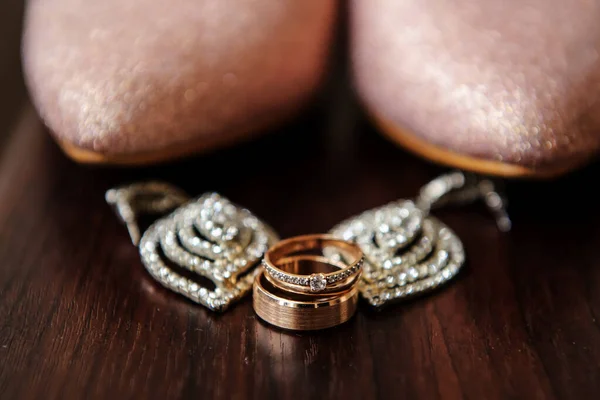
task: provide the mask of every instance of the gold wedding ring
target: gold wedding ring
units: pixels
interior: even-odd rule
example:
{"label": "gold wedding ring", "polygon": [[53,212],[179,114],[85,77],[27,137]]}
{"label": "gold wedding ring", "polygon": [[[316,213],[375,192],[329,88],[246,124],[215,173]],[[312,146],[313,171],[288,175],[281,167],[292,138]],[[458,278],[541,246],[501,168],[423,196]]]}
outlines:
{"label": "gold wedding ring", "polygon": [[[264,269],[256,278],[253,290],[253,303],[255,311],[261,319],[280,328],[296,330],[313,330],[329,328],[340,324],[350,319],[356,311],[358,300],[357,284],[362,270],[363,254],[359,247],[351,243],[325,235],[305,235],[285,240],[277,244],[267,251],[263,261]],[[334,259],[322,255],[324,249],[333,246],[342,257]]]}
{"label": "gold wedding ring", "polygon": [[264,272],[257,276],[254,286],[253,292],[254,308],[258,316],[265,321],[280,328],[295,330],[318,330],[336,326],[345,322],[353,316],[356,310],[358,299],[358,290],[356,286],[340,295],[319,297],[302,295],[286,292],[273,286],[265,277]]}
{"label": "gold wedding ring", "polygon": [[[309,293],[314,294],[337,293],[347,289],[355,284],[360,274],[363,261],[363,254],[360,248],[355,244],[338,239],[328,235],[317,234],[300,236],[284,240],[275,245],[265,254],[263,262],[265,269],[265,273],[270,282],[277,287],[296,293]],[[297,273],[297,261],[310,258],[321,263],[328,263],[338,267],[336,271],[325,273],[320,272],[307,275]],[[322,251],[327,247],[333,247],[348,259],[347,263],[320,256],[304,255],[293,257],[301,252],[316,251]]]}

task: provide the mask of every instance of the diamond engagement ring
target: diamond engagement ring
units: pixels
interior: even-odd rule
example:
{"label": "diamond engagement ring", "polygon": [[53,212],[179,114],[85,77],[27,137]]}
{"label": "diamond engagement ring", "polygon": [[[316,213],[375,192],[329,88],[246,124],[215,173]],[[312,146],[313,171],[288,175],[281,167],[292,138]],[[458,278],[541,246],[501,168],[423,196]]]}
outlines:
{"label": "diamond engagement ring", "polygon": [[[363,260],[363,253],[357,245],[328,235],[317,234],[298,236],[280,242],[266,252],[263,262],[265,276],[274,286],[293,293],[310,294],[329,294],[341,292],[353,286],[359,278],[362,270]],[[314,272],[309,274],[302,271],[302,263],[306,261],[317,262],[323,264],[327,264],[336,270],[330,272]],[[334,248],[341,256],[334,261],[321,255],[313,255],[314,252],[322,252],[327,248]]]}

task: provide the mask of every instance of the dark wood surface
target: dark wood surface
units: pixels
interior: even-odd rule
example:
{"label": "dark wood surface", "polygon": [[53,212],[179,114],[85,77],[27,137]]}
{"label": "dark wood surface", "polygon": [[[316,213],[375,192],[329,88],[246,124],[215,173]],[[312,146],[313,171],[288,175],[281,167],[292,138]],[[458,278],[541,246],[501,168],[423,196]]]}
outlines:
{"label": "dark wood surface", "polygon": [[[502,235],[481,206],[447,209],[436,214],[461,236],[469,258],[466,267],[454,282],[431,295],[375,312],[362,304],[355,318],[343,326],[316,333],[289,334],[262,324],[254,314],[249,299],[218,316],[159,287],[146,273],[126,233],[102,198],[105,190],[113,185],[153,177],[178,184],[193,195],[212,189],[249,208],[271,224],[283,236],[326,231],[341,219],[391,200],[413,196],[420,186],[443,170],[407,154],[381,138],[365,120],[345,88],[334,84],[330,89],[335,96],[283,128],[253,143],[178,163],[141,169],[92,168],[77,165],[65,158],[47,134],[29,104],[13,100],[25,97],[22,84],[16,83],[10,92],[2,92],[0,167],[0,399],[261,398],[582,399],[596,398],[600,392],[600,216],[596,193],[600,167],[592,166],[555,182],[508,182],[514,230]],[[0,64],[0,71],[20,83],[17,64]],[[238,171],[220,171],[222,164],[231,163]],[[17,55],[14,45],[5,54]]]}

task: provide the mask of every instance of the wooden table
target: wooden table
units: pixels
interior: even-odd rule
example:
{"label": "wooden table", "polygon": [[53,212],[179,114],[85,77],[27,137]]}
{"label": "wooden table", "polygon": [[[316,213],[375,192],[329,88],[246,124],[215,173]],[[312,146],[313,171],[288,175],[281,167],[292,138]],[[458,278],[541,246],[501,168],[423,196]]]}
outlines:
{"label": "wooden table", "polygon": [[[346,324],[323,332],[294,334],[271,328],[257,319],[248,299],[222,315],[216,315],[161,288],[146,273],[125,231],[103,200],[104,190],[116,184],[150,178],[163,179],[181,186],[193,195],[212,189],[249,208],[270,223],[283,236],[326,231],[341,219],[392,200],[414,196],[419,187],[442,171],[402,151],[380,137],[364,118],[343,83],[330,85],[324,101],[292,123],[252,143],[179,163],[140,169],[94,168],[77,165],[63,157],[26,101],[16,62],[0,64],[0,76],[6,89],[0,96],[0,347],[0,399],[243,398],[353,398],[591,399],[600,392],[600,215],[596,193],[600,168],[596,165],[552,183],[512,182],[508,184],[514,230],[502,235],[482,206],[446,209],[436,214],[463,238],[469,264],[454,282],[431,295],[375,312],[362,303],[355,318]],[[21,10],[17,1],[4,6],[15,17]],[[16,60],[19,46],[8,46],[4,53]],[[228,162],[238,170],[221,171],[219,167]],[[19,33],[17,22],[6,29]]]}

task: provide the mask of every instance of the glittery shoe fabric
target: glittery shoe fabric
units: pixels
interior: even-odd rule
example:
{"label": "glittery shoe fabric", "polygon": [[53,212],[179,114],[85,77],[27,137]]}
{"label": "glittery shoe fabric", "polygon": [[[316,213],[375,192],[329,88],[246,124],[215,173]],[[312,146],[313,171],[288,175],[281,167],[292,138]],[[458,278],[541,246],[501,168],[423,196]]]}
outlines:
{"label": "glittery shoe fabric", "polygon": [[337,3],[333,0],[306,1],[290,0],[101,0],[33,0],[28,2],[24,38],[24,65],[27,81],[35,106],[53,134],[62,142],[82,149],[105,154],[131,155],[160,151],[172,147],[205,141],[209,147],[245,136],[280,122],[307,103],[317,88],[323,75],[333,30]]}
{"label": "glittery shoe fabric", "polygon": [[361,99],[371,112],[427,142],[445,149],[468,156],[537,168],[581,163],[589,159],[600,147],[600,1],[524,0],[453,0],[449,1],[427,0],[350,0],[351,55],[355,83]]}

